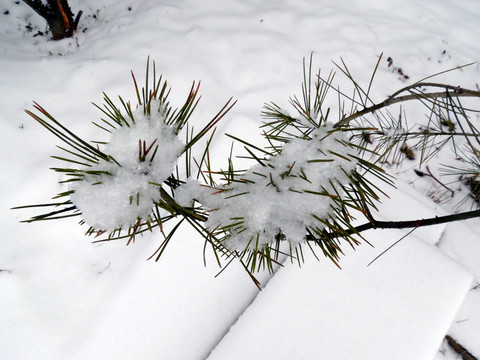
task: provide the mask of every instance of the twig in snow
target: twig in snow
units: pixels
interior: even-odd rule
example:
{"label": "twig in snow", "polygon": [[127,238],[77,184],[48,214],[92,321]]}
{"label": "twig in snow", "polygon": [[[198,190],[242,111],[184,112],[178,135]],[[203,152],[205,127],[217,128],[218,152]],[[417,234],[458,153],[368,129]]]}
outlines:
{"label": "twig in snow", "polygon": [[426,168],[428,172],[428,174],[416,169],[414,170],[417,175],[420,176],[428,176],[430,177],[451,193],[451,197],[453,197],[455,193],[455,191],[451,189],[434,176],[430,170],[428,166]]}
{"label": "twig in snow", "polygon": [[99,272],[98,270],[98,275],[99,275],[104,272],[104,271],[110,267],[111,262],[109,262],[107,266],[101,270]]}
{"label": "twig in snow", "polygon": [[463,360],[479,360],[469,352],[461,345],[454,339],[450,336],[446,334],[446,339],[449,345],[459,354],[460,354]]}

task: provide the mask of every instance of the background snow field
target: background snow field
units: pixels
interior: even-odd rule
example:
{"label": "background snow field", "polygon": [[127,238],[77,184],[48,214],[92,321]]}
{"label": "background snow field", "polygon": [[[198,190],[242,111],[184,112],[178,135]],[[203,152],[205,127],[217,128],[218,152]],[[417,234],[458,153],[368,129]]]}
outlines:
{"label": "background snow field", "polygon": [[[99,131],[92,123],[103,115],[90,103],[102,104],[103,92],[134,102],[136,97],[129,70],[142,79],[148,55],[172,88],[170,102],[180,107],[194,80],[201,80],[201,100],[190,122],[200,130],[232,96],[239,101],[221,122],[210,154],[215,167],[225,167],[232,140],[222,134],[227,133],[259,142],[262,104],[272,101],[287,109],[290,95],[301,95],[302,59],[313,53],[314,68],[327,75],[342,58],[358,82],[367,86],[380,53],[384,53],[372,89],[372,98],[379,101],[407,84],[460,65],[479,61],[480,3],[476,0],[317,1],[313,0],[238,1],[230,0],[178,1],[70,0],[73,12],[84,10],[76,37],[55,42],[37,34],[45,31],[45,22],[21,1],[5,0],[0,5],[0,170],[0,356],[1,360],[74,359],[368,359],[451,360],[459,358],[442,339],[447,333],[480,358],[480,225],[478,219],[417,230],[367,267],[374,258],[404,235],[406,231],[370,231],[365,234],[374,247],[363,244],[354,251],[346,248],[340,270],[327,259],[308,259],[301,269],[287,261],[272,278],[264,272],[257,275],[264,288],[260,294],[240,264],[233,262],[219,277],[215,258],[208,252],[206,268],[203,264],[203,241],[191,228],[182,228],[158,262],[145,261],[163,241],[159,232],[145,235],[126,248],[124,241],[93,244],[75,220],[20,224],[34,213],[10,207],[46,202],[61,190],[59,174],[47,169],[57,166],[58,141],[24,113],[36,100],[59,121],[84,139],[99,140]],[[442,214],[454,210],[454,203],[437,204],[408,165],[390,170],[398,177],[397,188],[382,204],[378,217],[384,220],[401,220]],[[435,81],[477,89],[480,80],[479,64],[440,75]],[[389,56],[408,78],[386,66]],[[337,74],[336,81],[342,88],[348,82]]]}

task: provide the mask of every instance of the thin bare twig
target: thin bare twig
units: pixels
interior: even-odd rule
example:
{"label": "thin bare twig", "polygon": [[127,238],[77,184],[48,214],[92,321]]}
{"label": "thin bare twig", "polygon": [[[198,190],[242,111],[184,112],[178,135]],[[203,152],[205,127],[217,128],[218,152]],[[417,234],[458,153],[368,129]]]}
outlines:
{"label": "thin bare twig", "polygon": [[[426,99],[448,98],[452,96],[459,97],[480,97],[480,91],[477,91],[445,84],[440,84],[425,82],[427,83],[417,83],[403,88],[396,92],[385,100],[377,104],[365,108],[339,121],[335,126],[337,127],[346,125],[351,121],[357,118],[397,103],[413,100]],[[400,93],[423,87],[440,87],[446,90],[444,91],[425,93],[413,94],[398,96]]]}
{"label": "thin bare twig", "polygon": [[425,173],[419,170],[415,170],[415,173],[420,176],[426,176],[430,177],[444,188],[451,193],[451,197],[453,197],[455,193],[455,191],[451,189],[434,176],[428,166],[426,168],[428,173]]}

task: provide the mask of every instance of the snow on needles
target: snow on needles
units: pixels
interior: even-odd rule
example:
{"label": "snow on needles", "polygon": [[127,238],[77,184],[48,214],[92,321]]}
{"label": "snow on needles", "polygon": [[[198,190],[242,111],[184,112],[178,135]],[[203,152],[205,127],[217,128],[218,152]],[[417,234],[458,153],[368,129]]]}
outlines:
{"label": "snow on needles", "polygon": [[348,175],[356,168],[356,162],[348,156],[349,144],[347,135],[341,131],[333,131],[333,125],[325,125],[313,131],[309,139],[296,138],[285,144],[280,153],[267,159],[247,170],[245,174],[229,185],[215,188],[201,185],[192,179],[176,191],[176,200],[185,205],[194,198],[204,206],[209,215],[206,225],[211,231],[221,230],[228,234],[223,243],[227,248],[241,250],[258,248],[265,244],[271,244],[280,234],[294,246],[303,241],[307,228],[324,229],[324,224],[318,219],[326,219],[333,214],[334,201],[330,195],[337,195],[335,189],[339,183],[345,185],[349,183]]}
{"label": "snow on needles", "polygon": [[[177,160],[183,151],[184,145],[179,139],[172,128],[164,123],[165,117],[161,111],[153,111],[157,106],[156,101],[152,100],[152,114],[144,114],[143,108],[139,107],[134,113],[134,123],[123,125],[113,130],[109,142],[103,151],[114,159],[114,161],[99,160],[96,166],[83,169],[87,171],[94,171],[83,175],[83,181],[72,182],[71,190],[75,191],[71,196],[72,203],[82,212],[83,221],[94,228],[111,232],[117,229],[124,229],[135,225],[138,219],[147,219],[152,210],[154,202],[159,198],[159,185],[171,175]],[[151,151],[147,149],[153,144]]]}

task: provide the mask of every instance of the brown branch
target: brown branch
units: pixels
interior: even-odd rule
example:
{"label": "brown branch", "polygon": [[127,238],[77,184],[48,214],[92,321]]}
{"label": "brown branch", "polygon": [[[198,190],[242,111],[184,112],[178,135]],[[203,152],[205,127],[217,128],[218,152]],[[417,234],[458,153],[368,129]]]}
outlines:
{"label": "brown branch", "polygon": [[446,339],[449,345],[461,356],[463,360],[476,360],[478,359],[474,356],[454,339],[450,336],[446,335],[445,339]]}
{"label": "brown branch", "polygon": [[70,20],[64,8],[61,0],[57,0],[57,3],[58,9],[63,20],[63,22],[65,29],[69,31],[74,31],[72,30]]}
{"label": "brown branch", "polygon": [[[344,229],[337,233],[331,233],[330,236],[334,238],[346,235],[351,235],[373,229],[409,229],[427,226],[431,226],[446,223],[466,220],[480,217],[480,210],[476,210],[443,216],[436,216],[432,218],[410,220],[404,221],[382,221],[376,220],[369,214],[369,222],[358,226],[347,229]],[[308,235],[304,238],[308,241],[313,241],[318,240],[311,235]]]}
{"label": "brown branch", "polygon": [[[421,87],[436,87],[441,88],[446,90],[445,92],[431,93],[432,94],[443,94],[446,96],[439,96],[442,97],[447,97],[446,91],[451,90],[454,95],[461,94],[465,94],[461,96],[479,96],[480,94],[478,91],[462,88],[458,86],[454,86],[446,84],[442,84],[429,82],[420,82],[405,87],[392,94],[387,100],[391,100],[401,93],[404,92]],[[413,95],[408,95],[411,96]]]}
{"label": "brown branch", "polygon": [[453,197],[455,193],[455,191],[451,189],[443,183],[436,177],[434,176],[428,166],[426,166],[428,173],[425,173],[419,170],[414,170],[417,175],[422,176],[426,176],[430,177],[440,185],[444,188],[451,193],[451,197]]}
{"label": "brown branch", "polygon": [[[397,103],[413,100],[424,99],[428,99],[447,98],[452,96],[459,97],[471,97],[480,96],[480,91],[477,91],[449,85],[432,83],[424,82],[426,83],[417,83],[403,88],[396,92],[380,103],[367,107],[348,116],[336,124],[335,127],[337,127],[348,124],[351,121],[357,118]],[[439,87],[445,89],[444,91],[414,94],[399,96],[397,96],[403,92],[422,87]]]}
{"label": "brown branch", "polygon": [[432,218],[421,219],[402,221],[382,221],[371,219],[371,222],[358,226],[354,228],[356,232],[360,232],[372,229],[394,229],[415,228],[435,225],[452,222],[465,220],[480,217],[480,210],[474,210],[451,215],[441,216],[436,216]]}

